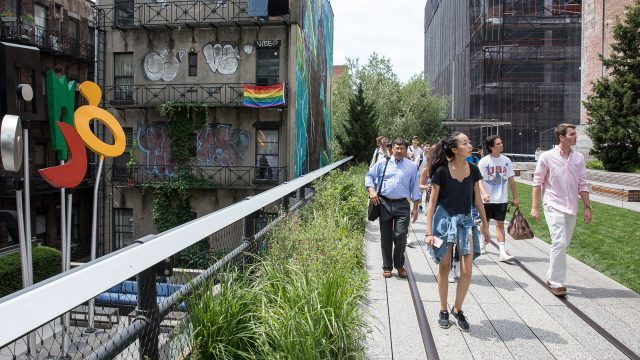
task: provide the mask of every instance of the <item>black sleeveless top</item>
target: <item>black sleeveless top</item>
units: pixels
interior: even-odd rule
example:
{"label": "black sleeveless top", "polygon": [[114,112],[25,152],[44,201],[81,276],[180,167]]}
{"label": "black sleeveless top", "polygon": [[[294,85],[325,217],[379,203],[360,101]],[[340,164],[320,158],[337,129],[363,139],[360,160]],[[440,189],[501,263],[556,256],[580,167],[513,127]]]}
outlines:
{"label": "black sleeveless top", "polygon": [[448,165],[444,164],[436,168],[431,178],[432,184],[437,184],[440,188],[438,199],[438,204],[444,207],[450,215],[463,214],[469,214],[474,201],[474,187],[475,183],[481,180],[482,176],[476,164],[469,164],[470,168],[470,175],[460,182],[452,177],[449,171]]}

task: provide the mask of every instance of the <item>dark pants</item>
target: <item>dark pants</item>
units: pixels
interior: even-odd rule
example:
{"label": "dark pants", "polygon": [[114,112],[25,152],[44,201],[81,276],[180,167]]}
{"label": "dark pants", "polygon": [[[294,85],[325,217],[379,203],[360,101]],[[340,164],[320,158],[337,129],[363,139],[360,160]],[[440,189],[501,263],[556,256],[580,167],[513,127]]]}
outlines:
{"label": "dark pants", "polygon": [[403,268],[405,259],[404,258],[407,240],[409,222],[410,220],[410,204],[406,199],[390,200],[381,198],[382,204],[379,221],[381,233],[381,246],[383,262],[383,271],[390,271],[394,268]]}

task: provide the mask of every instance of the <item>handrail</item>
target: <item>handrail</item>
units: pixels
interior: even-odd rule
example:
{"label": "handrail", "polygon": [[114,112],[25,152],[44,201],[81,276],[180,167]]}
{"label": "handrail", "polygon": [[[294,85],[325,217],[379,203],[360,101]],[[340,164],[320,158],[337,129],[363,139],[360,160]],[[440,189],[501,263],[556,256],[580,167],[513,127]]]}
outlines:
{"label": "handrail", "polygon": [[208,27],[212,24],[221,25],[236,25],[241,23],[279,24],[288,23],[288,17],[284,16],[277,21],[272,21],[267,18],[260,18],[248,15],[249,0],[218,0],[208,1],[187,1],[157,2],[153,1],[120,3],[96,6],[99,14],[98,19],[100,26],[124,29],[135,28],[164,27],[174,25],[179,25],[191,27]]}
{"label": "handrail", "polygon": [[72,37],[67,33],[28,23],[18,18],[15,21],[3,22],[0,27],[0,37],[3,39],[13,40],[35,46],[43,50],[70,56],[78,60],[93,61],[93,56],[94,48],[93,44]]}
{"label": "handrail", "polygon": [[[157,106],[169,101],[180,102],[195,102],[218,106],[241,106],[243,102],[244,91],[243,90],[243,85],[256,85],[249,82],[245,83],[185,83],[181,84],[175,83],[149,84],[117,85],[104,86],[104,98],[113,107],[135,107]],[[285,101],[287,97],[287,88],[285,83]]]}
{"label": "handrail", "polygon": [[0,319],[12,327],[4,327],[0,333],[0,348],[99,294],[105,290],[147,269],[212,234],[270,204],[289,195],[297,189],[306,185],[349,161],[352,156],[297,178],[258,195],[249,198],[159,234],[140,239],[122,249],[74,269],[0,299]]}
{"label": "handrail", "polygon": [[[219,166],[191,165],[188,172],[195,177],[206,181],[200,184],[207,188],[219,188],[240,189],[255,188],[256,186],[280,184],[287,180],[287,167],[255,166]],[[110,178],[112,182],[118,182],[122,181],[133,180],[135,184],[140,184],[160,182],[169,182],[178,180],[178,171],[177,166],[171,165],[162,166],[146,165],[138,165],[131,167],[124,164],[114,164],[110,167],[111,173]],[[209,187],[204,185],[209,183]]]}

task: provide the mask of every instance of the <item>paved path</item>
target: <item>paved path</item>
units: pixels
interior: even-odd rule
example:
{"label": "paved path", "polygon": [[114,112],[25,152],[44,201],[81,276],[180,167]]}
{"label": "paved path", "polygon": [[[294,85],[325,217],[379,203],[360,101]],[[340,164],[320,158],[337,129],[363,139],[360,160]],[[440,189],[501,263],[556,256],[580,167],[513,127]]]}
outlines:
{"label": "paved path", "polygon": [[[546,287],[517,265],[497,262],[497,249],[489,245],[488,254],[480,257],[474,262],[472,283],[463,307],[471,325],[471,332],[463,333],[454,326],[443,330],[436,325],[439,306],[436,277],[437,266],[426,253],[426,247],[406,248],[408,256],[440,359],[628,359],[625,355],[577,315],[564,303],[550,293]],[[366,242],[366,265],[370,280],[370,290],[368,300],[372,330],[367,340],[367,359],[426,359],[426,354],[407,280],[399,279],[396,273],[389,279],[382,278],[378,221],[367,223]],[[568,257],[568,302],[574,305],[636,354],[640,354],[640,295],[634,292],[575,259]],[[509,241],[511,251],[529,271],[543,279],[548,265],[549,245],[541,240]],[[410,239],[423,241],[425,232],[425,218],[422,214],[410,233]],[[449,308],[454,300],[455,284],[449,284]]]}

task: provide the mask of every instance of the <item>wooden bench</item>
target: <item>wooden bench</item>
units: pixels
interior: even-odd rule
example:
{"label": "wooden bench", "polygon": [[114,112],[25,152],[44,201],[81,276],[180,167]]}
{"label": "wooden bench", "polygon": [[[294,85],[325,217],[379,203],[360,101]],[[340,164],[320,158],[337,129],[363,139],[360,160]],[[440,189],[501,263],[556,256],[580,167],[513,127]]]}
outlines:
{"label": "wooden bench", "polygon": [[[120,317],[118,308],[99,306],[95,306],[94,319],[94,325],[96,328],[109,329],[118,324],[120,320]],[[76,326],[88,326],[88,306],[82,305],[71,310],[70,315],[71,325]]]}
{"label": "wooden bench", "polygon": [[640,188],[627,187],[622,185],[598,182],[592,181],[588,181],[591,187],[591,192],[597,195],[619,199],[623,201],[632,202],[640,202]]}

